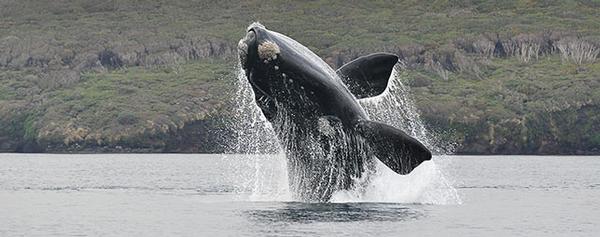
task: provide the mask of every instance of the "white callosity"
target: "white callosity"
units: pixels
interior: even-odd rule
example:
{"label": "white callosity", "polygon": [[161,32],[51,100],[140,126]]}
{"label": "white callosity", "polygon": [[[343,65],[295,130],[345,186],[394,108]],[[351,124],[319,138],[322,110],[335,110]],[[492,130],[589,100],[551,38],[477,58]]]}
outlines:
{"label": "white callosity", "polygon": [[269,61],[277,59],[277,56],[280,52],[279,46],[275,43],[270,41],[265,41],[258,46],[258,54],[260,59],[264,60]]}

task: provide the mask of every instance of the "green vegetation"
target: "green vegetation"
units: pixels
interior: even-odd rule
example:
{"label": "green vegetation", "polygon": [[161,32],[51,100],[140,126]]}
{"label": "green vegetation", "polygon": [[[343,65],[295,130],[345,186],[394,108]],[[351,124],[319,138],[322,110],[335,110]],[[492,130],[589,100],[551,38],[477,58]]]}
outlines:
{"label": "green vegetation", "polygon": [[[476,79],[462,73],[452,74],[448,80],[440,80],[436,74],[422,71],[413,71],[408,74],[418,106],[427,120],[437,127],[452,128],[454,137],[459,143],[472,145],[461,148],[463,152],[474,153],[568,153],[573,150],[590,151],[597,147],[592,139],[598,132],[598,111],[600,103],[600,69],[597,65],[586,67],[584,74],[577,71],[578,67],[568,63],[563,63],[558,56],[548,56],[530,63],[523,63],[515,58],[490,60],[483,80]],[[419,85],[418,81],[431,81],[430,86]]]}
{"label": "green vegetation", "polygon": [[[600,153],[600,55],[600,22],[598,18],[600,2],[596,0],[570,0],[466,1],[444,0],[418,1],[348,1],[342,2],[323,0],[302,2],[278,1],[189,1],[109,0],[105,1],[65,0],[47,2],[8,0],[0,3],[0,151],[215,151],[219,139],[209,131],[219,131],[230,107],[227,102],[233,87],[237,40],[243,36],[246,25],[258,20],[269,28],[289,35],[313,50],[335,67],[366,53],[385,50],[400,55],[419,107],[430,126],[462,144],[459,153]],[[204,140],[192,140],[200,135]]]}
{"label": "green vegetation", "polygon": [[[225,113],[226,97],[228,93],[213,93],[217,91],[228,91],[231,87],[231,65],[221,60],[216,61],[190,62],[173,66],[159,66],[152,68],[125,68],[100,73],[88,72],[82,73],[80,81],[73,85],[44,92],[39,99],[44,102],[34,104],[25,97],[29,104],[23,107],[24,112],[8,111],[1,122],[3,133],[11,135],[21,142],[35,141],[50,151],[60,151],[77,150],[81,148],[96,149],[102,148],[110,150],[116,146],[132,148],[137,151],[162,151],[172,137],[186,126],[199,121],[208,121],[212,115]],[[12,100],[1,100],[3,106],[18,106],[21,101],[12,96]],[[19,89],[9,87],[19,84],[13,79],[4,81],[12,91]],[[25,87],[32,88],[35,86],[30,84]]]}
{"label": "green vegetation", "polygon": [[89,143],[100,145],[114,144],[127,139],[143,134],[152,136],[161,133],[167,134],[181,129],[188,123],[205,119],[210,115],[220,112],[224,104],[224,93],[211,93],[212,91],[227,91],[225,80],[230,71],[223,60],[212,62],[198,62],[181,64],[174,68],[170,67],[159,67],[151,69],[134,68],[128,69],[121,69],[104,73],[86,73],[82,75],[81,82],[72,87],[53,91],[48,99],[47,106],[53,108],[42,117],[44,124],[55,124],[66,123],[66,127],[46,126],[40,128],[40,139],[52,141],[52,139],[45,139],[63,135],[65,145],[83,140]]}

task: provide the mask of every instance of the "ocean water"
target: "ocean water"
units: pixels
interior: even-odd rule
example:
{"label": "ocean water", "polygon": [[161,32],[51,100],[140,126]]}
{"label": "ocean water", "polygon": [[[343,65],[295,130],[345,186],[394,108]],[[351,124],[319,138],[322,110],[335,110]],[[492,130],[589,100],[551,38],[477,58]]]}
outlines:
{"label": "ocean water", "polygon": [[338,192],[331,203],[303,203],[290,199],[283,156],[273,155],[123,154],[81,155],[46,154],[0,154],[0,236],[597,236],[600,230],[600,157],[556,156],[458,156],[436,157],[433,162],[424,163],[408,176],[382,172],[364,192]]}

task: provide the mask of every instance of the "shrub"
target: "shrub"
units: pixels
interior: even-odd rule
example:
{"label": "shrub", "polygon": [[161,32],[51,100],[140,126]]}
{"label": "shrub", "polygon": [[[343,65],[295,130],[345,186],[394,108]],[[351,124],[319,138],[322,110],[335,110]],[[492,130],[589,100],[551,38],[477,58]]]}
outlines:
{"label": "shrub", "polygon": [[586,63],[593,63],[597,57],[600,52],[600,48],[595,45],[581,39],[579,38],[570,37],[559,40],[556,44],[556,48],[560,51],[562,59],[565,61],[572,61],[579,65]]}
{"label": "shrub", "polygon": [[136,115],[131,112],[127,111],[122,111],[124,112],[120,112],[117,116],[117,121],[122,125],[129,125],[136,124],[139,120],[139,119]]}

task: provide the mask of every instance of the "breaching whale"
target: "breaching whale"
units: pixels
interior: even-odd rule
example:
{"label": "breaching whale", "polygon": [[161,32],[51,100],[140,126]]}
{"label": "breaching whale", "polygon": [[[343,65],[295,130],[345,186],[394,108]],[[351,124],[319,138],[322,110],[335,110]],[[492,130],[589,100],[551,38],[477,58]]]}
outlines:
{"label": "breaching whale", "polygon": [[255,22],[247,28],[246,36],[239,41],[238,48],[240,63],[253,90],[256,103],[275,131],[287,158],[290,188],[295,198],[305,201],[329,201],[334,191],[356,188],[357,182],[368,182],[365,173],[373,170],[375,159],[379,159],[384,164],[397,173],[402,175],[407,174],[424,161],[431,159],[431,152],[421,143],[397,128],[381,123],[369,120],[368,116],[357,100],[378,95],[385,91],[393,68],[399,59],[395,54],[377,53],[357,58],[335,71],[309,49],[292,39],[280,33],[269,30]]}

